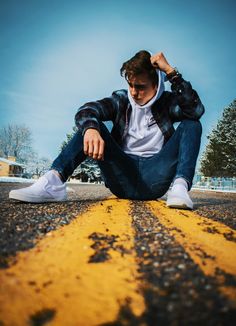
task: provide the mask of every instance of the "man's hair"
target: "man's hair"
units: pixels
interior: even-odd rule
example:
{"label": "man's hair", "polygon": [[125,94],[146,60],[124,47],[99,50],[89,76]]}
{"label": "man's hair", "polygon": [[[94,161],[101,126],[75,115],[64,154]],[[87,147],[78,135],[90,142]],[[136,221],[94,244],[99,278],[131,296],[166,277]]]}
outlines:
{"label": "man's hair", "polygon": [[150,59],[151,55],[148,51],[144,50],[140,50],[142,51],[137,52],[132,58],[125,62],[123,64],[120,70],[120,72],[121,76],[126,78],[126,80],[128,80],[133,77],[142,74],[147,74],[150,79],[153,83],[154,84],[158,84],[158,76],[156,70],[152,65]]}

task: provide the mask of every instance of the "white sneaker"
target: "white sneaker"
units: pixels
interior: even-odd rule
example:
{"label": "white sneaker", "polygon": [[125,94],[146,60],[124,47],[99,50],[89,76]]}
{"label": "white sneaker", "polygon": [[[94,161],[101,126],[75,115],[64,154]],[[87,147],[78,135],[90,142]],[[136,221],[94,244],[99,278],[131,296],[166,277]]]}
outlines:
{"label": "white sneaker", "polygon": [[171,190],[168,192],[166,205],[171,208],[188,209],[192,210],[193,208],[193,203],[188,193],[189,192],[179,194],[178,192]]}
{"label": "white sneaker", "polygon": [[[55,176],[55,172],[49,171],[44,175],[37,180],[34,184],[28,187],[16,190],[12,190],[9,194],[9,198],[18,200],[26,202],[35,203],[52,202],[63,201],[67,199],[66,185],[61,182],[59,177]],[[62,185],[55,185],[55,183],[60,184]],[[52,182],[55,178],[56,182]],[[59,179],[57,181],[55,177]]]}

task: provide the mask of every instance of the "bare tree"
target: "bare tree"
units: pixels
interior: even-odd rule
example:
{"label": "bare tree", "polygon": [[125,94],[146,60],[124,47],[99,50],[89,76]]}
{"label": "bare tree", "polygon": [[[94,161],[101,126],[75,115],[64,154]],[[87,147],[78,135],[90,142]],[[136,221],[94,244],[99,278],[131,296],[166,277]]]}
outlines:
{"label": "bare tree", "polygon": [[51,160],[45,157],[39,157],[39,155],[37,153],[33,152],[29,154],[29,155],[25,161],[26,167],[25,174],[29,176],[30,177],[34,176],[39,177],[49,170],[52,162],[51,161]]}
{"label": "bare tree", "polygon": [[28,155],[28,153],[32,151],[32,138],[30,129],[24,125],[9,124],[5,127],[0,128],[0,152],[2,152],[4,156],[8,157],[10,155],[14,156],[19,160],[23,160],[26,155]]}

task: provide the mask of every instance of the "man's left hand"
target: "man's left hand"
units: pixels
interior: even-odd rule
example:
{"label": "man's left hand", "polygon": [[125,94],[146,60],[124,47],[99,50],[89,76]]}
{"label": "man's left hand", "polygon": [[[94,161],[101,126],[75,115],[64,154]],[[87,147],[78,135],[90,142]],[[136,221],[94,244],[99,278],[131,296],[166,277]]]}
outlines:
{"label": "man's left hand", "polygon": [[161,51],[150,57],[151,62],[154,67],[154,68],[159,69],[167,74],[171,73],[174,69],[168,62],[163,53]]}

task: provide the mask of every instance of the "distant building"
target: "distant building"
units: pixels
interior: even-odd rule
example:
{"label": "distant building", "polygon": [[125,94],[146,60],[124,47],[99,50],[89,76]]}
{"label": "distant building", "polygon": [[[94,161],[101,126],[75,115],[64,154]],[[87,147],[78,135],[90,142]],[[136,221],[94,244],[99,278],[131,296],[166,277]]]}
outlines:
{"label": "distant building", "polygon": [[18,176],[21,177],[24,171],[24,165],[16,162],[16,158],[13,156],[8,156],[8,159],[0,157],[0,176]]}

